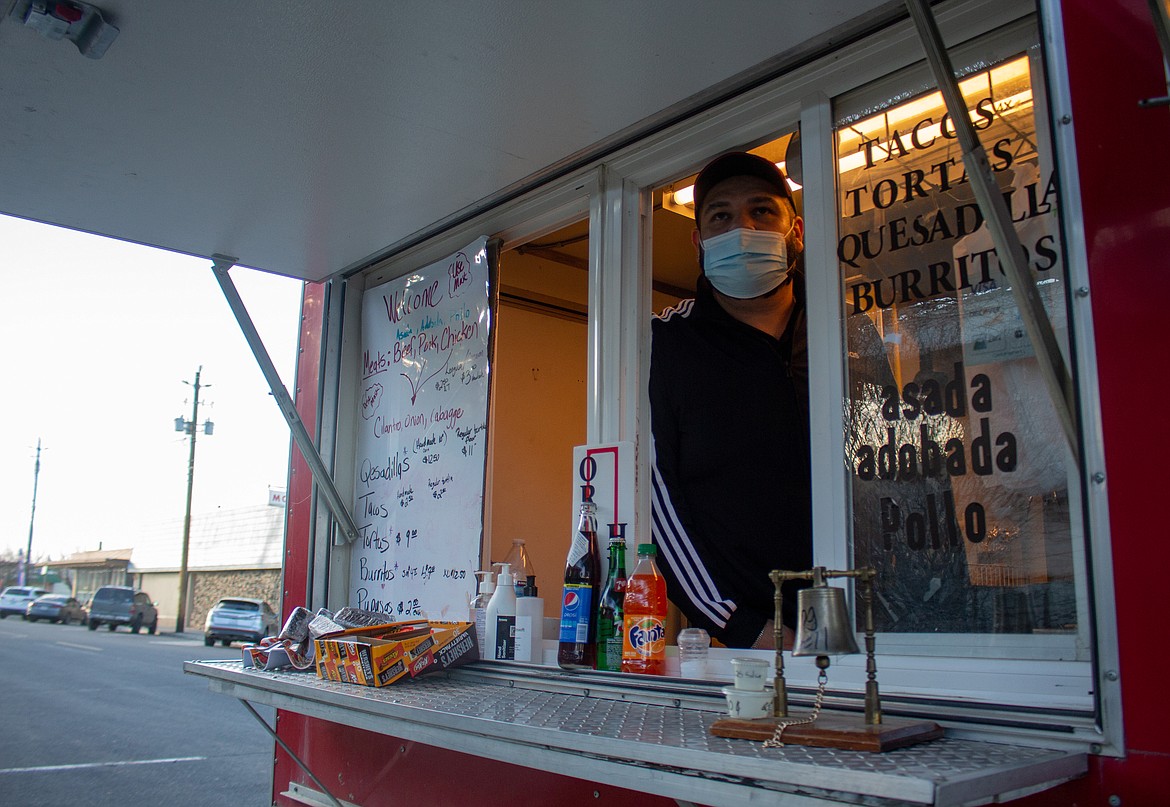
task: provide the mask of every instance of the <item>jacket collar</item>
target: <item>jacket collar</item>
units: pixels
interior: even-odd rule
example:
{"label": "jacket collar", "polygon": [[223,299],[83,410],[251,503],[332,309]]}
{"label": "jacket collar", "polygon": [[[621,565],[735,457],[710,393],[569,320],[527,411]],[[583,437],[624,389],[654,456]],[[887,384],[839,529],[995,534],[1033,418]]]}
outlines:
{"label": "jacket collar", "polygon": [[[730,315],[719,303],[715,297],[712,285],[704,273],[700,273],[696,284],[695,305],[696,314],[712,321],[732,326],[746,328],[755,333],[762,333]],[[805,290],[803,256],[799,256],[793,266],[790,275],[794,290],[794,308],[784,335],[780,341],[790,341],[794,328],[804,311],[805,305]]]}

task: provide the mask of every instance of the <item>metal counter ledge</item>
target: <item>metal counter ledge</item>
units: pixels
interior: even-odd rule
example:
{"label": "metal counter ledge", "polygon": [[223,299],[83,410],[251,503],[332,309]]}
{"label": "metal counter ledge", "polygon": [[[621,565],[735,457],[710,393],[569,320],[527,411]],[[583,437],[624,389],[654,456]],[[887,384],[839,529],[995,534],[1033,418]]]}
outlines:
{"label": "metal counter ledge", "polygon": [[599,676],[594,687],[589,676],[539,668],[520,669],[476,663],[380,689],[320,680],[312,673],[248,670],[238,661],[189,661],[183,665],[186,673],[206,678],[212,691],[345,725],[470,754],[705,805],[772,804],[799,807],[836,803],[883,807],[895,805],[973,805],[995,803],[1046,789],[1086,773],[1086,753],[950,738],[879,754],[793,746],[765,750],[761,742],[710,736],[710,723],[722,716],[719,700],[674,680],[676,698],[666,682],[645,687],[617,686]]}

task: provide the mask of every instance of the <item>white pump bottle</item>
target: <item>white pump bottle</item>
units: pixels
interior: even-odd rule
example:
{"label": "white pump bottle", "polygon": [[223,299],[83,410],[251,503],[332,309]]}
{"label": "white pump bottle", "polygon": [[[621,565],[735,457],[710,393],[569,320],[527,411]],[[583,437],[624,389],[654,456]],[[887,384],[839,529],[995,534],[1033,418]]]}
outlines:
{"label": "white pump bottle", "polygon": [[482,658],[502,660],[514,660],[515,652],[516,597],[510,564],[502,563],[496,582],[495,589],[488,604],[486,614],[486,643],[481,653]]}
{"label": "white pump bottle", "polygon": [[476,636],[481,658],[489,658],[487,650],[489,646],[486,641],[486,616],[487,606],[494,591],[495,584],[490,570],[474,572],[479,579],[477,592],[470,604],[470,619],[475,624]]}

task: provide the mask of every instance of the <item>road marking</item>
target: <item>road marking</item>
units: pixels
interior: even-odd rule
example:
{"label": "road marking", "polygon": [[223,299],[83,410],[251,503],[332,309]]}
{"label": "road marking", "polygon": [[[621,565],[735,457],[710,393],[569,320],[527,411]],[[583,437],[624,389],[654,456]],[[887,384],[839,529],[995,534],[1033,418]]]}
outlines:
{"label": "road marking", "polygon": [[206,761],[206,756],[171,758],[147,760],[136,760],[49,766],[42,766],[36,767],[0,769],[0,774],[53,772],[99,768],[138,765],[162,764],[179,762]]}
{"label": "road marking", "polygon": [[199,640],[193,639],[188,640],[155,640],[152,644],[163,645],[177,645],[185,646],[197,644]]}
{"label": "road marking", "polygon": [[57,641],[55,644],[62,646],[96,652],[102,652],[103,648],[61,641]]}

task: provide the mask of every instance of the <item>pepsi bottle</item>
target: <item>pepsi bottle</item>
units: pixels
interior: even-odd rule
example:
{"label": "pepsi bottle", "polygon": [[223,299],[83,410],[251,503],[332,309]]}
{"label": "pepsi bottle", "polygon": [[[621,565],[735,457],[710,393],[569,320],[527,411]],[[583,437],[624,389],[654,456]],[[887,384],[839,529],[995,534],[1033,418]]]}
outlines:
{"label": "pepsi bottle", "polygon": [[591,498],[592,487],[587,485],[583,489],[583,496],[577,529],[573,536],[567,558],[564,579],[558,653],[558,665],[565,669],[594,669],[596,664],[597,636],[596,600],[600,574],[600,560],[597,544],[596,507]]}

